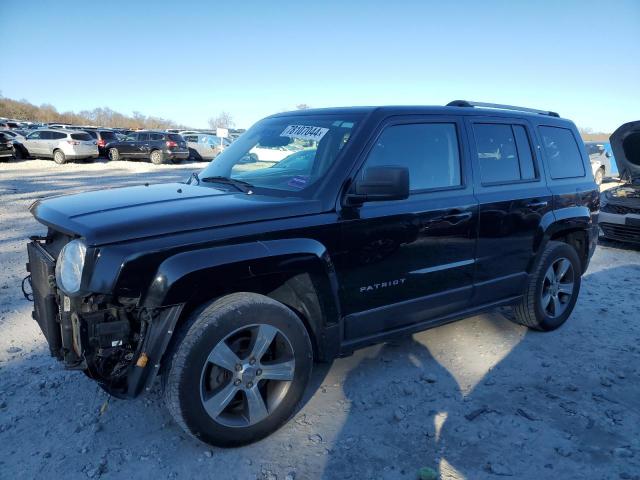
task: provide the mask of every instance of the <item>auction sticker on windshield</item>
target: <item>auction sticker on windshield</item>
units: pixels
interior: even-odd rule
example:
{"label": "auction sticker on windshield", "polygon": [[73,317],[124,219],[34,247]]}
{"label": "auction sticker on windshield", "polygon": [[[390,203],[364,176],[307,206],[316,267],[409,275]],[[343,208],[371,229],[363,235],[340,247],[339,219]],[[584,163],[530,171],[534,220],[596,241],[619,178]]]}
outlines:
{"label": "auction sticker on windshield", "polygon": [[323,137],[329,130],[328,128],[317,127],[313,126],[297,125],[288,125],[280,135],[281,136],[298,139],[320,141]]}

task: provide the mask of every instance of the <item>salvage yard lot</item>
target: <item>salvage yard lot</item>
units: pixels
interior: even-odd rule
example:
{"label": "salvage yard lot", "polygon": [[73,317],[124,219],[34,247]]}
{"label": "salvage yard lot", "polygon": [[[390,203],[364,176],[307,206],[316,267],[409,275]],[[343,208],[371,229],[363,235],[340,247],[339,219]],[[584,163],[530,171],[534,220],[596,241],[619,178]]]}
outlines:
{"label": "salvage yard lot", "polygon": [[213,449],[190,438],[172,421],[162,402],[159,384],[148,396],[132,401],[111,399],[81,373],[64,371],[48,354],[44,339],[30,315],[31,303],[24,300],[20,288],[26,260],[25,244],[29,235],[44,233],[26,210],[36,198],[97,188],[183,180],[206,164],[158,165],[123,161],[59,166],[46,160],[0,163],[0,259],[0,478],[177,478],[414,479],[421,466],[439,470],[442,478],[496,478],[504,475],[527,479],[556,478],[640,479],[640,298],[640,252],[610,242],[599,247],[585,276],[576,309],[564,327],[552,333],[536,333],[509,322],[509,309],[467,319],[401,340],[359,351],[328,366],[318,366],[303,409],[277,433],[255,444],[234,450]]}

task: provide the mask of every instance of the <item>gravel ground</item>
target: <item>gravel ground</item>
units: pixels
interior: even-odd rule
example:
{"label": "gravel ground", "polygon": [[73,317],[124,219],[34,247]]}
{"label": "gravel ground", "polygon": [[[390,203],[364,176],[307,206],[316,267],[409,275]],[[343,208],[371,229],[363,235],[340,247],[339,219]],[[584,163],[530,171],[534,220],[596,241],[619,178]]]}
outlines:
{"label": "gravel ground", "polygon": [[150,394],[134,401],[111,399],[80,372],[67,372],[47,354],[44,339],[30,315],[31,307],[19,291],[26,259],[25,240],[29,235],[43,232],[26,211],[31,202],[39,197],[100,187],[182,179],[205,164],[155,166],[145,163],[123,162],[57,165],[50,161],[34,160],[0,165],[0,259],[0,478],[107,478],[370,479],[415,479],[420,468],[431,467],[444,479],[513,477],[527,479],[640,479],[640,318],[639,312],[640,253],[614,244],[600,245],[586,274],[576,309],[566,325],[556,332],[540,334],[509,322],[509,309],[471,318],[398,341],[357,351],[354,355],[317,368],[304,407],[287,425],[265,440],[244,448],[229,450],[211,448],[190,438],[171,421],[157,386]]}

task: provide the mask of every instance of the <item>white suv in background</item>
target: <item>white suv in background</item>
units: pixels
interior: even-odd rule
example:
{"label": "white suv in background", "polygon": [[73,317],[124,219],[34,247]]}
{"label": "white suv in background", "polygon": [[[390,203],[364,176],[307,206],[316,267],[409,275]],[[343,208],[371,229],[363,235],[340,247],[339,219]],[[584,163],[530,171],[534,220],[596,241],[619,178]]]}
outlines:
{"label": "white suv in background", "polygon": [[52,158],[57,164],[64,164],[67,160],[90,159],[98,158],[99,153],[97,143],[88,133],[80,131],[51,129],[39,129],[29,134],[16,150],[16,155],[25,157],[48,158]]}

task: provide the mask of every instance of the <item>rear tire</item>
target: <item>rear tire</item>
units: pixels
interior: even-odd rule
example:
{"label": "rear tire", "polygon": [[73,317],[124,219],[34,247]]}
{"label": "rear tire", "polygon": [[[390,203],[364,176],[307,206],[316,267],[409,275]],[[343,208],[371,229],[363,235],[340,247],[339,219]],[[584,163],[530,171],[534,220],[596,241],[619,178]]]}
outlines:
{"label": "rear tire", "polygon": [[195,314],[179,333],[165,378],[165,402],[174,419],[184,430],[200,440],[215,446],[230,447],[252,443],[270,434],[284,424],[296,411],[304,393],[311,371],[313,358],[310,338],[300,319],[287,307],[271,298],[253,293],[236,293],[218,299]]}
{"label": "rear tire", "polygon": [[164,156],[162,152],[159,150],[153,150],[150,155],[150,159],[153,164],[158,165],[163,164],[165,160],[164,161]]}
{"label": "rear tire", "polygon": [[120,159],[120,155],[118,150],[116,149],[118,148],[110,148],[108,151],[108,159],[111,161],[119,161]]}
{"label": "rear tire", "polygon": [[58,149],[59,150],[54,150],[53,155],[53,159],[57,164],[61,165],[66,163],[66,156],[63,151]]}
{"label": "rear tire", "polygon": [[519,304],[514,307],[515,321],[532,329],[543,331],[551,331],[561,326],[568,318],[572,312],[578,297],[580,289],[582,272],[580,260],[576,251],[571,245],[557,241],[549,241],[529,279],[523,298]]}

